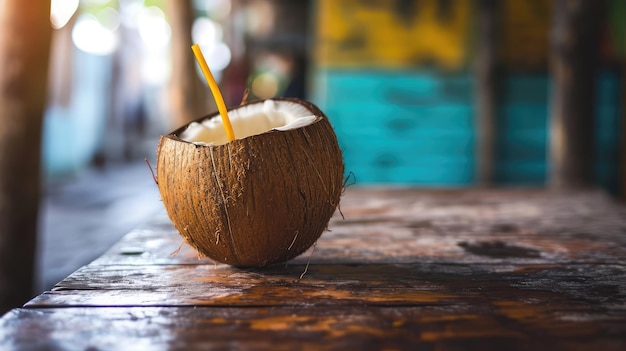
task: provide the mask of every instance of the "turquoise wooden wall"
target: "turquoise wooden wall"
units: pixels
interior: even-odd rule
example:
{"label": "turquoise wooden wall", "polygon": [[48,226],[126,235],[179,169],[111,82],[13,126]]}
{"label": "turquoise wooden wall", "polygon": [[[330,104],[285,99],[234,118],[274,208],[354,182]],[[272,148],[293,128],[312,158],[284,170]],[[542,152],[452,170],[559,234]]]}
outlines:
{"label": "turquoise wooden wall", "polygon": [[[333,124],[344,153],[347,172],[353,172],[359,184],[392,183],[434,187],[455,187],[473,185],[475,176],[475,114],[472,76],[468,74],[445,75],[424,71],[373,71],[328,69],[315,72],[312,99],[324,110]],[[548,101],[550,82],[545,74],[531,75],[512,75],[503,80],[498,117],[495,164],[495,176],[497,183],[505,185],[544,185],[548,171],[547,153],[548,147]],[[619,79],[608,71],[599,76],[596,133],[596,172],[599,183],[611,190],[615,190],[617,182],[619,103]]]}
{"label": "turquoise wooden wall", "polygon": [[548,80],[545,75],[528,75],[511,77],[503,81],[501,95],[502,102],[498,108],[498,123],[496,131],[495,174],[495,179],[498,183],[514,185],[518,184],[531,185],[544,185],[547,174],[548,128],[548,99],[549,89]]}
{"label": "turquoise wooden wall", "polygon": [[325,93],[316,97],[333,124],[344,152],[347,170],[354,173],[359,183],[411,183],[436,186],[464,185],[472,182],[474,171],[473,147],[474,143],[473,120],[473,110],[471,98],[471,82],[468,76],[443,77],[424,73],[387,72],[327,71],[322,78],[321,89]]}
{"label": "turquoise wooden wall", "polygon": [[620,107],[620,100],[622,95],[619,76],[616,73],[612,74],[607,72],[600,75],[598,82],[599,97],[596,109],[596,126],[595,131],[596,135],[595,154],[596,161],[595,168],[595,173],[596,181],[612,192],[617,194],[619,181],[619,163],[620,155],[619,150],[620,138],[619,131],[621,130],[620,119],[621,112]]}

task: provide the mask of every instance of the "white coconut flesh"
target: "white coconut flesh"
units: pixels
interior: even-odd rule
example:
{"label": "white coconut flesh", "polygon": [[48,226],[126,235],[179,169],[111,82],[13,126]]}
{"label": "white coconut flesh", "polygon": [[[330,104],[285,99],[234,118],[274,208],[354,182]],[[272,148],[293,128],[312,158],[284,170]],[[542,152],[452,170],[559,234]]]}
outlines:
{"label": "white coconut flesh", "polygon": [[[291,101],[271,100],[264,101],[241,106],[228,112],[229,117],[236,139],[242,139],[251,136],[261,134],[272,130],[285,131],[302,127],[312,124],[319,118],[303,105]],[[229,143],[222,120],[218,115],[199,122],[193,122],[178,136],[183,140],[201,145],[220,145]]]}

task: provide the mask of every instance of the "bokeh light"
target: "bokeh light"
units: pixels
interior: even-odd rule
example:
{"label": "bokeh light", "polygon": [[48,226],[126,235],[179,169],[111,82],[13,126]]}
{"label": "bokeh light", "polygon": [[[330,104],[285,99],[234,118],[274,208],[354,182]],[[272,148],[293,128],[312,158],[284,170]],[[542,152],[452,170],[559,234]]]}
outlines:
{"label": "bokeh light", "polygon": [[251,86],[251,90],[254,95],[259,98],[264,99],[271,98],[277,95],[279,88],[279,81],[278,77],[274,74],[270,72],[260,74],[253,79]]}
{"label": "bokeh light", "polygon": [[217,72],[224,70],[230,63],[232,58],[231,49],[223,42],[223,29],[220,24],[206,17],[199,17],[194,22],[192,28],[192,40],[200,46],[207,62],[212,71]]}
{"label": "bokeh light", "polygon": [[75,25],[72,31],[72,40],[75,46],[79,49],[90,54],[97,55],[108,55],[114,52],[119,43],[119,39],[114,29],[106,28],[95,16],[88,14],[83,14],[78,17]]}
{"label": "bokeh light", "polygon": [[138,28],[140,36],[148,49],[151,50],[159,50],[168,46],[171,39],[171,29],[167,21],[164,12],[159,8],[155,6],[151,6],[141,10],[138,17]]}
{"label": "bokeh light", "polygon": [[138,19],[140,14],[144,8],[143,0],[126,0],[121,2],[120,3],[121,21],[125,27],[132,28],[136,28],[138,25]]}
{"label": "bokeh light", "polygon": [[59,29],[65,26],[76,12],[78,8],[79,4],[79,0],[51,0],[51,14],[50,18],[52,27],[56,29]]}

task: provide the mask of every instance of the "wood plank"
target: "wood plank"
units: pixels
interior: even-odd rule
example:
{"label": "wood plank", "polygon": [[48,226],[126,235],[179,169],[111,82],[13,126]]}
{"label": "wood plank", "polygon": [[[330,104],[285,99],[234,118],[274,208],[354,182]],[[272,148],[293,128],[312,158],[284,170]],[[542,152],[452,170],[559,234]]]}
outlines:
{"label": "wood plank", "polygon": [[[342,197],[341,204],[344,219],[338,211],[330,222],[329,229],[318,242],[314,252],[309,251],[292,262],[298,264],[306,263],[310,259],[312,263],[399,263],[416,262],[497,263],[516,262],[540,264],[554,264],[560,262],[622,262],[626,254],[626,207],[617,204],[601,192],[586,192],[561,194],[532,191],[471,190],[465,191],[351,189]],[[213,264],[211,260],[198,258],[194,250],[182,244],[182,240],[163,212],[149,224],[129,234],[103,256],[93,263],[98,265]],[[175,256],[171,254],[182,248]]]}
{"label": "wood plank", "polygon": [[[151,225],[131,233],[106,255],[62,281],[53,291],[39,296],[27,304],[28,308],[72,306],[287,306],[455,306],[467,304],[483,308],[508,301],[534,301],[566,316],[581,308],[601,316],[624,300],[626,285],[624,209],[599,192],[556,194],[533,191],[442,191],[350,189],[342,200],[344,219],[338,215],[331,220],[331,230],[320,239],[307,271],[308,254],[287,264],[261,269],[243,270],[198,259],[192,249],[183,248],[176,257],[169,254],[182,242],[164,214],[154,219]],[[626,320],[624,309],[616,309],[613,315]],[[299,277],[307,269],[304,279]]]}
{"label": "wood plank", "polygon": [[575,305],[587,306],[600,312],[621,301],[626,297],[626,266],[614,264],[570,264],[548,265],[500,264],[484,265],[414,263],[410,264],[317,264],[309,266],[303,279],[298,278],[306,270],[305,265],[274,266],[269,268],[244,270],[222,265],[126,266],[87,266],[64,280],[52,291],[38,296],[26,305],[30,308],[56,306],[253,306],[372,305],[446,305],[463,303],[481,305],[510,300],[525,299],[544,302],[564,311]]}
{"label": "wood plank", "polygon": [[452,191],[397,189],[349,189],[341,201],[345,220],[338,214],[331,221],[330,231],[322,236],[307,268],[307,255],[285,264],[258,269],[239,269],[198,259],[192,249],[182,248],[178,256],[169,256],[182,242],[163,212],[146,226],[129,234],[106,255],[61,281],[56,288],[31,300],[24,308],[14,310],[0,319],[0,349],[119,349],[131,345],[145,349],[253,348],[258,349],[436,349],[440,350],[487,349],[622,350],[626,344],[626,251],[626,209],[600,192],[548,193],[537,191],[483,190]]}
{"label": "wood plank", "polygon": [[[534,263],[581,262],[620,262],[620,257],[626,257],[626,237],[619,234],[625,231],[619,222],[597,222],[591,219],[586,223],[577,226],[578,221],[552,227],[542,227],[540,222],[524,224],[500,223],[475,223],[463,229],[452,223],[438,223],[426,220],[406,223],[357,221],[350,223],[331,225],[332,232],[326,232],[317,243],[314,251],[310,250],[290,263],[304,264],[309,260],[313,263],[404,263],[417,262],[496,263],[505,263],[515,258],[516,262]],[[148,230],[137,230],[128,235],[92,264],[99,265],[200,264],[214,265],[211,260],[199,258],[196,252],[186,245],[181,247],[182,239],[175,231],[159,232]],[[594,235],[596,230],[603,230],[604,235],[599,238]]]}
{"label": "wood plank", "polygon": [[443,308],[436,306],[406,307],[341,307],[326,309],[304,307],[258,308],[110,308],[20,309],[12,311],[0,320],[0,349],[172,349],[195,350],[218,349],[324,350],[369,350],[392,349],[456,350],[479,349],[526,350],[548,349],[557,350],[621,350],[626,340],[626,327],[623,316],[613,310],[600,314],[580,307],[565,314],[541,303],[528,300],[509,300],[486,306],[463,304]]}

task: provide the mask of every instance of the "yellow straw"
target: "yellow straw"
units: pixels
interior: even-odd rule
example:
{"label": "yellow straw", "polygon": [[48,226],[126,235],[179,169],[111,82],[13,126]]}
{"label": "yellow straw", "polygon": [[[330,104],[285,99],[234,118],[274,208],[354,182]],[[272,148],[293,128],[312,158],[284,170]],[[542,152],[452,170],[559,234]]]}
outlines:
{"label": "yellow straw", "polygon": [[195,44],[191,47],[197,61],[200,66],[203,73],[212,93],[216,103],[229,141],[235,140],[235,136],[234,133],[221,92],[218,85],[215,80],[209,68],[198,44]]}

